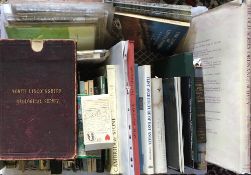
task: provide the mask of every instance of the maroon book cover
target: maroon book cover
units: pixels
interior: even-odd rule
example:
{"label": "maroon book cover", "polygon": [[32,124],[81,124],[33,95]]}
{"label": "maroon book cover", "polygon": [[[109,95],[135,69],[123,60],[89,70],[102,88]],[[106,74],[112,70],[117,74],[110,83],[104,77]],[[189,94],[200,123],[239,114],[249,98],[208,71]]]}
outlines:
{"label": "maroon book cover", "polygon": [[45,159],[67,159],[74,158],[76,154],[76,91],[75,87],[76,81],[76,45],[74,41],[66,40],[52,40],[44,41],[40,51],[34,51],[31,46],[31,41],[25,40],[0,40],[0,159],[4,160]]}

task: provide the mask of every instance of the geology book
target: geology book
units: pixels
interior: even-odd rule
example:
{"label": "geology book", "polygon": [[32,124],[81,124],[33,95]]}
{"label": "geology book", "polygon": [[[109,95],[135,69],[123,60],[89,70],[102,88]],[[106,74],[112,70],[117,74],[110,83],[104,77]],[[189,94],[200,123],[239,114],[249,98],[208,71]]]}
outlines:
{"label": "geology book", "polygon": [[0,104],[0,159],[6,160],[45,159],[73,159],[76,155],[76,77],[76,45],[74,41],[68,40],[48,40],[41,42],[32,42],[28,40],[0,40]]}

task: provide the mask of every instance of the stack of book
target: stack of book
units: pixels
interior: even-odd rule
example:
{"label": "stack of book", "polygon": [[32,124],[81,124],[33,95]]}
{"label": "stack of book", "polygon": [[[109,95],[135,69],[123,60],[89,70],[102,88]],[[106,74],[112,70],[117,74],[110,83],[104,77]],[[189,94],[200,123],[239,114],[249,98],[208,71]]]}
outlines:
{"label": "stack of book", "polygon": [[[10,174],[10,168],[23,171],[50,171],[55,174],[65,171],[134,175],[145,174],[168,174],[177,173],[206,174],[207,165],[206,161],[238,173],[250,173],[250,24],[250,7],[251,2],[247,1],[240,6],[240,2],[234,1],[214,10],[193,18],[194,8],[187,6],[160,4],[146,2],[118,1],[113,2],[115,12],[114,19],[109,21],[110,4],[101,3],[64,3],[60,6],[56,3],[41,2],[35,4],[31,2],[6,4],[1,7],[1,37],[6,39],[0,41],[0,139],[0,158],[7,167],[6,172]],[[113,32],[111,39],[115,44],[103,46],[104,36],[108,28]],[[204,12],[206,8],[196,8],[197,14]],[[138,58],[138,52],[143,53]],[[235,132],[230,132],[233,128]]]}

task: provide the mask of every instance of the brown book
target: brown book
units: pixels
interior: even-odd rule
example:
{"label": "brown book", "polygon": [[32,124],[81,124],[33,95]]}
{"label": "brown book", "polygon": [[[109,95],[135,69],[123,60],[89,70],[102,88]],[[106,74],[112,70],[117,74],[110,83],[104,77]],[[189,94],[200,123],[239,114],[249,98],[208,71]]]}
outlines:
{"label": "brown book", "polygon": [[[27,40],[0,40],[0,120],[0,159],[8,160],[45,159],[70,159],[75,157],[76,153],[76,60],[76,45],[74,41],[66,40],[49,40],[42,43],[34,44],[35,43]],[[40,48],[33,46],[41,46]]]}

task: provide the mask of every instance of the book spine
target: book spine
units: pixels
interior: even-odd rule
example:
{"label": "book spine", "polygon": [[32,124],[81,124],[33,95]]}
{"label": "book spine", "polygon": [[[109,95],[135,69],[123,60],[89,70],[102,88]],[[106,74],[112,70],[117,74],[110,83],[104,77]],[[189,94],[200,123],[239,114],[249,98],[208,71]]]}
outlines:
{"label": "book spine", "polygon": [[197,141],[199,143],[206,143],[206,129],[205,112],[205,106],[204,89],[202,73],[202,68],[195,68],[195,90],[196,108],[196,117],[197,129],[196,127]]}
{"label": "book spine", "polygon": [[117,100],[116,81],[116,66],[114,65],[107,65],[107,79],[108,89],[108,93],[110,97],[111,112],[112,122],[112,129],[114,140],[114,144],[111,150],[110,151],[110,166],[111,166],[110,170],[110,174],[119,174],[120,166],[119,155],[120,153],[119,148],[118,121],[116,113],[117,115],[117,105],[116,98]]}
{"label": "book spine", "polygon": [[196,131],[197,131],[196,114],[196,107],[195,90],[195,80],[194,76],[192,77],[191,78],[191,104],[192,102],[191,115],[192,122],[191,126],[192,130],[191,129],[192,133],[192,139],[193,145],[192,143],[193,153],[193,160],[195,163],[198,162],[198,147],[197,136]]}
{"label": "book spine", "polygon": [[140,165],[140,172],[142,175],[143,171],[143,163],[142,146],[141,132],[141,128],[140,111],[140,107],[139,90],[139,86],[138,69],[138,64],[135,64],[135,72],[136,88],[136,94],[137,110],[137,117],[138,133],[138,137],[139,149]]}
{"label": "book spine", "polygon": [[88,80],[88,89],[89,95],[94,95],[94,81],[92,80]]}
{"label": "book spine", "polygon": [[247,21],[246,23],[247,33],[246,37],[247,36],[246,40],[247,44],[246,48],[247,48],[246,66],[246,89],[247,87],[246,96],[246,101],[248,112],[247,110],[248,116],[247,114],[248,119],[247,122],[248,128],[249,142],[248,140],[249,150],[248,152],[249,156],[248,165],[249,173],[251,173],[251,113],[250,109],[251,105],[251,98],[250,100],[251,92],[251,71],[251,24],[251,1],[249,0],[246,1],[247,5]]}
{"label": "book spine", "polygon": [[167,173],[166,149],[165,134],[164,115],[163,96],[162,79],[160,78],[152,78],[151,82],[152,86],[152,113],[153,133],[153,141],[154,169],[154,173],[156,174],[160,174]]}
{"label": "book spine", "polygon": [[86,156],[85,148],[84,145],[84,141],[83,126],[82,116],[81,107],[81,98],[79,95],[77,98],[78,111],[78,115],[76,116],[78,116],[77,120],[78,128],[77,132],[78,134],[78,142],[77,146],[78,146],[77,148],[78,152],[77,150],[77,155],[78,157],[82,157]]}
{"label": "book spine", "polygon": [[139,92],[141,103],[140,109],[141,131],[142,146],[143,164],[143,173],[148,174],[154,174],[153,153],[153,147],[152,126],[152,115],[151,94],[151,69],[150,65],[146,65],[142,66],[139,66]]}
{"label": "book spine", "polygon": [[132,13],[142,15],[161,18],[167,19],[176,20],[187,22],[191,21],[192,17],[192,15],[190,14],[184,14],[181,12],[177,10],[171,11],[155,11],[158,9],[152,10],[143,9],[133,8],[129,8],[117,6],[115,9],[118,12],[128,13]]}
{"label": "book spine", "polygon": [[184,141],[184,157],[185,165],[187,166],[194,167],[194,159],[193,154],[194,150],[193,145],[193,138],[194,128],[192,116],[192,86],[191,77],[182,77],[181,80],[181,88],[182,104],[181,108],[182,112],[183,122],[183,127],[182,129]]}
{"label": "book spine", "polygon": [[130,103],[131,113],[132,129],[132,133],[133,149],[134,167],[134,171],[135,175],[140,175],[140,162],[139,153],[138,136],[137,117],[137,113],[136,94],[135,79],[134,60],[134,44],[133,42],[129,42],[128,45],[128,56],[127,63],[128,73],[128,77],[130,89]]}
{"label": "book spine", "polygon": [[107,92],[106,78],[104,76],[100,76],[96,78],[94,84],[95,82],[95,85],[96,89],[97,87],[96,92],[94,92],[95,95],[98,94],[96,95],[101,94],[106,94]]}
{"label": "book spine", "polygon": [[140,10],[157,11],[177,13],[187,14],[191,14],[191,6],[183,5],[166,4],[162,3],[152,3],[140,2],[132,1],[127,3],[123,2],[119,3],[120,2],[115,2],[114,5],[116,7],[128,8],[132,8]]}

